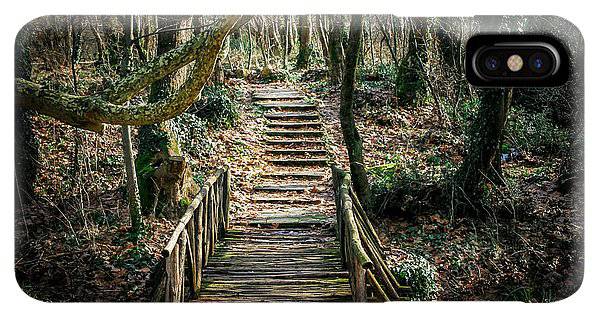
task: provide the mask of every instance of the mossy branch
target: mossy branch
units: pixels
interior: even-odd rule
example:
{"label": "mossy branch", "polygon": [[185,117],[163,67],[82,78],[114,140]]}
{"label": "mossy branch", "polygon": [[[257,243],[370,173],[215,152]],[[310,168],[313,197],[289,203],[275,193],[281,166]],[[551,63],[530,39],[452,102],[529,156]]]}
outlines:
{"label": "mossy branch", "polygon": [[[112,86],[101,92],[90,96],[78,96],[57,92],[30,81],[20,78],[16,78],[16,101],[17,105],[35,110],[39,113],[48,115],[73,126],[97,132],[102,132],[103,124],[126,125],[146,125],[164,121],[183,113],[199,95],[203,87],[212,73],[216,59],[225,38],[241,16],[229,16],[217,22],[212,29],[189,41],[183,45],[145,64],[125,77],[116,82]],[[124,104],[148,86],[156,81],[188,64],[195,61],[191,76],[179,90],[166,99],[155,102],[128,106]]]}

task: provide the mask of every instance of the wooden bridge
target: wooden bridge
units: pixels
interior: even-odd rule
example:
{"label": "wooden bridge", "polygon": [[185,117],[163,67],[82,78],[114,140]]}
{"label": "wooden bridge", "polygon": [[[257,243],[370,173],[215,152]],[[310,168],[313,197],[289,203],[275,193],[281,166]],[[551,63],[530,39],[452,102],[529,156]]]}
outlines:
{"label": "wooden bridge", "polygon": [[320,116],[316,105],[304,102],[304,95],[294,90],[268,89],[252,94],[256,105],[266,110],[266,154],[263,158],[273,171],[261,175],[262,183],[253,184],[251,201],[257,212],[247,221],[229,223],[230,172],[227,167],[222,168],[208,180],[179,223],[163,253],[163,259],[155,277],[158,281],[153,293],[155,301],[242,301],[253,302],[278,301],[386,301],[400,298],[400,291],[406,288],[398,284],[382,257],[382,246],[371,224],[349,185],[349,176],[334,165],[332,172],[333,187],[329,178],[329,166]]}

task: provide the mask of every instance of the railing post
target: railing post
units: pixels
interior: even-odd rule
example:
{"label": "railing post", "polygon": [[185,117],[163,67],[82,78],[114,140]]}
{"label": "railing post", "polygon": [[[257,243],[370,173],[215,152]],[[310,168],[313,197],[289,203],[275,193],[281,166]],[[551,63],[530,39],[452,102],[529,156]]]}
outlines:
{"label": "railing post", "polygon": [[353,298],[355,302],[365,302],[367,301],[365,269],[362,266],[357,256],[353,256],[352,269],[353,287],[355,290],[353,294]]}
{"label": "railing post", "polygon": [[194,298],[197,294],[197,264],[196,249],[197,251],[196,242],[196,235],[195,214],[197,213],[197,209],[194,211],[192,219],[190,219],[187,226],[188,242],[189,248],[188,246],[190,256],[189,257],[189,261],[190,283],[191,281],[190,288],[190,296]]}
{"label": "railing post", "polygon": [[196,253],[195,257],[196,265],[196,295],[198,295],[200,291],[201,287],[201,283],[203,263],[203,245],[204,235],[203,222],[204,204],[203,199],[197,208],[197,212],[195,217],[196,227]]}
{"label": "railing post", "polygon": [[227,165],[225,173],[224,194],[224,214],[225,229],[226,231],[229,227],[229,217],[230,203],[231,181],[231,175],[230,170]]}

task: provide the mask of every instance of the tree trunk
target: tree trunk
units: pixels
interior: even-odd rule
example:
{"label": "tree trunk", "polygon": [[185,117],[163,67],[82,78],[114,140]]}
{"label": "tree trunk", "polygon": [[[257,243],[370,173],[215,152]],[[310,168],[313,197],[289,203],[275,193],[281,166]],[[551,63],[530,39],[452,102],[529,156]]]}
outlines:
{"label": "tree trunk", "polygon": [[312,51],[310,37],[311,39],[311,23],[309,15],[300,15],[299,18],[298,30],[299,34],[299,51],[297,57],[296,68],[300,70],[308,68],[310,56]]}
{"label": "tree trunk", "polygon": [[[136,175],[136,171],[132,146],[131,130],[129,125],[121,125],[123,152],[126,176],[126,183],[128,198],[128,204],[131,223],[133,232],[139,232],[143,227],[143,223],[141,211],[141,203]],[[121,69],[123,75],[127,74],[131,69],[132,49],[132,34],[134,27],[134,21],[133,16],[123,16],[121,19],[124,31],[124,55]]]}
{"label": "tree trunk", "polygon": [[381,17],[376,17],[378,24],[383,36],[383,40],[384,40],[389,50],[389,52],[391,56],[392,62],[396,64],[397,60],[396,53],[396,41],[395,43],[391,43],[391,38],[390,33],[385,24],[386,23],[381,20]]}
{"label": "tree trunk", "polygon": [[76,18],[72,16],[69,17],[70,48],[70,61],[71,71],[72,83],[74,94],[78,94],[78,79],[76,67],[80,58],[81,50],[82,42],[81,44],[82,36],[82,32],[81,23],[75,20]]}
{"label": "tree trunk", "polygon": [[[137,159],[139,190],[144,213],[163,216],[173,220],[178,218],[177,211],[182,201],[188,202],[191,197],[196,193],[197,188],[186,160],[174,133],[171,128],[169,120],[157,124],[142,126],[139,132],[139,154]],[[155,82],[150,88],[149,103],[159,102],[175,93],[178,88],[183,86],[183,82],[187,80],[187,72],[179,71]],[[186,40],[186,34],[179,32],[166,32],[158,34],[157,57],[166,54]],[[159,24],[165,24],[165,18],[159,18]]]}
{"label": "tree trunk", "polygon": [[369,42],[368,48],[370,51],[371,60],[372,66],[375,66],[375,62],[374,46],[374,42],[372,28],[372,22],[371,24],[369,20],[367,24],[368,26],[368,44]]}
{"label": "tree trunk", "polygon": [[285,16],[285,29],[284,40],[283,61],[283,67],[284,69],[288,69],[288,61],[290,50],[290,18],[289,16]]}
{"label": "tree trunk", "polygon": [[316,16],[315,16],[317,31],[318,36],[321,47],[322,54],[326,65],[330,64],[329,58],[327,38],[323,21],[324,16],[318,15]]}
{"label": "tree trunk", "polygon": [[105,52],[106,48],[102,38],[99,32],[98,27],[100,23],[96,17],[95,16],[95,20],[92,22],[89,21],[90,27],[96,42],[97,58],[96,65],[98,66],[107,65],[108,63],[107,56],[106,58]]}
{"label": "tree trunk", "polygon": [[248,52],[247,67],[246,67],[248,71],[250,71],[252,63],[253,47],[252,38],[251,23],[249,23],[247,24],[248,42]]}
{"label": "tree trunk", "polygon": [[328,40],[329,66],[328,64],[329,71],[329,75],[330,83],[334,85],[338,85],[341,81],[343,75],[344,61],[344,52],[342,44],[343,38],[343,18],[340,16],[334,16]]}
{"label": "tree trunk", "polygon": [[213,83],[220,84],[224,84],[225,77],[224,70],[223,62],[222,62],[226,57],[228,53],[229,47],[229,41],[225,40],[219,53],[215,64],[214,70],[212,74],[211,80]]}
{"label": "tree trunk", "polygon": [[279,17],[273,17],[270,21],[270,29],[269,27],[270,40],[272,43],[272,52],[274,57],[279,57],[281,53],[282,49],[282,47],[281,36],[279,35],[278,24]]}
{"label": "tree trunk", "polygon": [[[32,123],[31,118],[34,113],[33,111],[17,106],[15,109],[15,177],[16,183],[15,190],[17,205],[18,207],[28,204],[34,196],[34,185],[38,172],[39,145],[32,130]],[[15,46],[15,77],[30,80],[32,68],[29,51],[30,30],[28,26],[24,26],[17,36]],[[20,96],[16,94],[16,104]]]}
{"label": "tree trunk", "polygon": [[353,109],[353,98],[355,86],[355,73],[358,60],[358,55],[360,48],[360,40],[362,29],[362,17],[359,15],[353,15],[351,19],[348,44],[345,59],[345,67],[341,89],[340,104],[340,121],[344,139],[347,148],[350,166],[353,187],[365,209],[369,208],[369,184],[363,157],[363,144],[355,124]]}
{"label": "tree trunk", "polygon": [[[424,87],[424,83],[422,77],[422,70],[421,59],[425,54],[420,50],[424,48],[422,33],[424,30],[423,26],[418,22],[409,19],[408,22],[409,26],[408,47],[407,53],[399,66],[399,75],[397,80],[396,95],[401,105],[408,106],[416,105],[417,96],[420,95]],[[414,25],[415,23],[419,25]]]}
{"label": "tree trunk", "polygon": [[[499,163],[499,151],[500,145],[503,139],[503,132],[506,122],[511,102],[512,93],[512,89],[480,89],[478,92],[480,102],[477,116],[471,127],[468,141],[466,145],[467,149],[463,163],[457,172],[456,177],[456,185],[461,191],[455,194],[457,198],[463,199],[473,205],[478,205],[478,201],[481,196],[482,190],[481,185],[484,181],[489,180],[492,174],[496,164]],[[475,213],[479,211],[471,207],[471,211]]]}
{"label": "tree trunk", "polygon": [[130,126],[126,125],[122,125],[122,138],[124,153],[124,159],[126,175],[126,184],[128,196],[128,201],[131,224],[133,232],[137,232],[141,230],[143,226],[143,222],[141,210],[141,204],[137,179],[136,175],[136,171],[132,146],[131,133]]}

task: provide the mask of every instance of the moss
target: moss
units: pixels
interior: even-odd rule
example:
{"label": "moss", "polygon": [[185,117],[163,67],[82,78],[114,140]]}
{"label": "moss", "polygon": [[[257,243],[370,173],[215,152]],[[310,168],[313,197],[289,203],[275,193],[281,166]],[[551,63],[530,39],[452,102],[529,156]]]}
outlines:
{"label": "moss", "polygon": [[187,208],[191,203],[190,199],[186,197],[182,197],[179,202],[180,207],[183,209]]}
{"label": "moss", "polygon": [[169,144],[169,138],[166,130],[162,129],[160,124],[153,124],[155,125],[142,126],[139,131],[139,139],[140,139],[138,151],[139,153],[136,159],[136,166],[139,191],[143,213],[147,214],[151,213],[154,207],[155,197],[155,190],[152,178],[159,163],[158,155],[163,152],[168,152]]}
{"label": "moss", "polygon": [[150,213],[150,206],[152,206],[154,202],[153,185],[151,179],[156,169],[154,167],[151,163],[152,157],[149,153],[143,153],[141,152],[136,159],[136,169],[139,192],[143,213]]}

